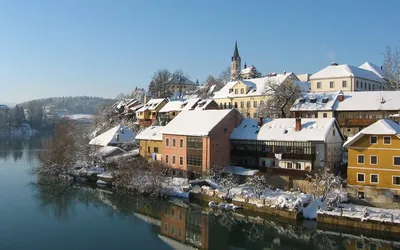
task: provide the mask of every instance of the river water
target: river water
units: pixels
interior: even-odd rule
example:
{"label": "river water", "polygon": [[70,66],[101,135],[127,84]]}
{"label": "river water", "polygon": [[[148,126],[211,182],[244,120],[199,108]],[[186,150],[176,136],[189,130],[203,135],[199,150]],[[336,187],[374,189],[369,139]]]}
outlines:
{"label": "river water", "polygon": [[36,157],[43,139],[39,137],[24,141],[0,141],[0,250],[51,249],[65,250],[90,249],[202,249],[368,249],[400,249],[400,240],[386,235],[325,227],[321,228],[313,221],[295,223],[287,220],[243,213],[212,211],[206,207],[183,200],[174,199],[163,201],[133,196],[119,192],[87,185],[77,185],[55,196],[52,187],[39,187],[34,185],[31,170],[36,164]]}

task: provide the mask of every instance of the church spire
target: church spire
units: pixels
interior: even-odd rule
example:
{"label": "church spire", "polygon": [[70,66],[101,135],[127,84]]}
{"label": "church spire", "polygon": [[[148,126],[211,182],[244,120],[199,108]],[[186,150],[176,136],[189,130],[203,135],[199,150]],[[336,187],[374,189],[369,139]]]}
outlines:
{"label": "church spire", "polygon": [[232,58],[238,58],[239,56],[238,48],[237,44],[237,40],[235,40],[235,46],[234,53]]}

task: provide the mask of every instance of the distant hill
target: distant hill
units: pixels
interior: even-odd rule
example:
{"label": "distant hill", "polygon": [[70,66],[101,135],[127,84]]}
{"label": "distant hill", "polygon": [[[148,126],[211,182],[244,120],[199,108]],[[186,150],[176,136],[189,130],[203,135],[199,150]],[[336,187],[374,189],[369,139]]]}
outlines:
{"label": "distant hill", "polygon": [[59,109],[67,109],[69,114],[95,114],[98,107],[103,107],[114,104],[117,101],[113,99],[109,99],[98,97],[78,96],[76,97],[56,97],[41,99],[33,100],[25,102],[18,104],[24,107],[28,107],[32,103],[38,104],[43,107],[48,107],[56,110]]}

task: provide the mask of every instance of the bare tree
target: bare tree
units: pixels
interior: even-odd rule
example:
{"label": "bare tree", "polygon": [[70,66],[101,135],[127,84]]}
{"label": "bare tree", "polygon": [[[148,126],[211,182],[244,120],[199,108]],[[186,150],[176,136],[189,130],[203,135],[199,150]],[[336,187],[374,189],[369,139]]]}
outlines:
{"label": "bare tree", "polygon": [[[321,197],[321,201],[324,201],[334,189],[340,189],[341,187],[341,178],[339,177],[334,175],[328,171],[325,172],[321,171],[322,172],[317,172],[309,174],[308,177],[311,181],[313,185],[314,188],[312,192],[315,200],[315,198],[320,196]],[[335,197],[329,197],[332,198],[337,198]]]}
{"label": "bare tree", "polygon": [[253,189],[254,193],[257,195],[258,199],[262,194],[265,189],[268,188],[268,184],[266,179],[264,175],[255,175],[253,176],[248,178],[246,184]]}
{"label": "bare tree", "polygon": [[[177,91],[177,93],[174,93],[172,94],[178,94],[177,98],[179,99],[183,98],[184,92],[185,92],[184,89],[185,84],[189,78],[189,76],[180,69],[176,70],[175,70],[171,78],[171,82],[174,86],[178,86]],[[174,89],[174,92],[177,90],[175,89]]]}
{"label": "bare tree", "polygon": [[384,85],[385,90],[399,90],[400,86],[400,52],[396,46],[393,50],[390,46],[387,46],[386,50],[382,53],[384,57],[383,68],[383,69],[385,73],[385,77],[387,81]]}
{"label": "bare tree", "polygon": [[[300,97],[301,92],[300,88],[291,82],[287,82],[279,83],[271,80],[267,80],[265,84],[265,95],[268,95],[268,100],[264,104],[259,106],[259,113],[263,114],[263,117],[272,117],[283,118],[290,117],[290,106],[294,103],[296,99]],[[262,113],[265,112],[265,114]]]}
{"label": "bare tree", "polygon": [[227,67],[227,68],[223,70],[220,74],[219,79],[224,85],[231,80],[231,67]]}
{"label": "bare tree", "polygon": [[171,74],[168,70],[164,69],[162,70],[158,70],[158,71],[154,73],[152,80],[149,85],[149,90],[153,98],[167,98],[172,96],[172,91],[170,83],[172,75]]}

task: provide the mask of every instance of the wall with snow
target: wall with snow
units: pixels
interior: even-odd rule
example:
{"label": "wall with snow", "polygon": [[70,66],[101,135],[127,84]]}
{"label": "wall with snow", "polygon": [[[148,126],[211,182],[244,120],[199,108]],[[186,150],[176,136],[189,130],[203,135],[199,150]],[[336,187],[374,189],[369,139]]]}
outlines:
{"label": "wall with snow", "polygon": [[399,191],[393,191],[389,189],[377,189],[373,187],[364,186],[362,190],[359,190],[364,192],[364,199],[359,199],[358,194],[359,188],[356,186],[348,185],[346,189],[350,200],[355,204],[364,205],[370,205],[379,207],[383,208],[394,209],[400,209],[400,203],[393,202],[393,195],[400,193]]}

